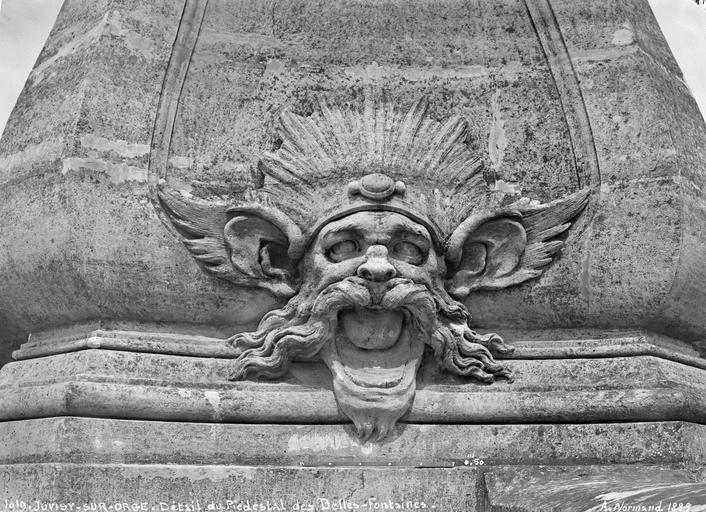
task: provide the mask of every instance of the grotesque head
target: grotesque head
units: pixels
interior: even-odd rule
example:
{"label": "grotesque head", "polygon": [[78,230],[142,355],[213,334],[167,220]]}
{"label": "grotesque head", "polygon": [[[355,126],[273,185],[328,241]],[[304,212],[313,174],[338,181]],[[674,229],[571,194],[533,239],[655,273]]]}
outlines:
{"label": "grotesque head", "polygon": [[584,190],[554,203],[539,205],[522,200],[503,208],[489,207],[478,187],[479,163],[464,146],[466,123],[458,118],[439,123],[428,118],[422,101],[405,114],[389,103],[373,102],[361,110],[332,106],[323,101],[315,114],[306,119],[289,113],[282,116],[282,148],[263,157],[259,167],[271,181],[239,203],[207,202],[185,197],[163,187],[160,202],[183,235],[185,244],[208,271],[237,283],[266,288],[276,294],[292,297],[283,308],[266,313],[256,331],[237,334],[228,340],[234,355],[232,379],[258,375],[273,378],[284,375],[291,361],[320,357],[331,371],[338,406],[354,423],[361,438],[383,439],[414,401],[416,375],[425,346],[430,346],[441,366],[456,374],[490,384],[500,377],[511,381],[511,371],[493,358],[513,351],[497,334],[479,335],[469,327],[470,315],[460,300],[474,290],[503,288],[539,276],[563,242],[551,240],[568,228],[570,222],[584,207],[588,196]]}

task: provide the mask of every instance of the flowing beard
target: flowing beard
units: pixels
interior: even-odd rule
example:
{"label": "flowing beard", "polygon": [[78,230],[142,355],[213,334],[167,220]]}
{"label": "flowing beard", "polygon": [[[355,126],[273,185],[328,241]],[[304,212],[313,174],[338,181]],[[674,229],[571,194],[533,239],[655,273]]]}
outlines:
{"label": "flowing beard", "polygon": [[[416,375],[436,312],[436,302],[427,288],[406,279],[394,279],[386,283],[387,289],[377,294],[380,299],[358,306],[363,308],[372,306],[381,310],[400,312],[403,316],[403,330],[393,346],[384,350],[366,350],[357,347],[347,339],[342,329],[333,341],[325,345],[322,351],[322,357],[332,372],[336,399],[341,409],[352,421],[361,440],[366,441],[371,438],[380,441],[387,436],[401,416],[405,414],[411,406],[416,392]],[[365,281],[354,278],[357,285],[366,288]]]}
{"label": "flowing beard", "polygon": [[514,381],[512,371],[506,366],[496,361],[493,354],[505,356],[514,353],[514,347],[505,343],[499,335],[492,333],[482,335],[469,328],[470,314],[463,304],[452,299],[443,288],[435,293],[439,307],[436,328],[427,343],[432,347],[437,361],[450,372],[460,376],[470,377],[487,384],[493,383],[497,378],[503,378],[510,382]]}
{"label": "flowing beard", "polygon": [[[230,380],[240,380],[252,374],[272,378],[284,375],[293,359],[310,359],[319,354],[332,372],[336,399],[343,413],[352,420],[362,440],[385,438],[398,420],[411,407],[416,389],[416,373],[422,358],[425,343],[430,345],[440,363],[448,370],[459,375],[473,377],[483,382],[491,382],[497,377],[512,378],[510,370],[494,360],[491,351],[507,355],[513,351],[496,334],[478,335],[467,326],[470,316],[464,305],[450,298],[443,288],[432,291],[407,279],[392,279],[380,289],[357,277],[350,277],[328,286],[317,295],[303,293],[294,298],[283,308],[266,314],[255,332],[237,334],[227,341],[236,352],[230,376]],[[404,327],[398,340],[392,347],[384,350],[366,350],[357,348],[346,339],[345,332],[339,325],[340,311],[370,308],[401,312],[404,316]]]}
{"label": "flowing beard", "polygon": [[292,360],[297,359],[310,359],[317,355],[326,343],[333,339],[336,332],[338,312],[343,309],[358,307],[363,304],[370,304],[371,298],[368,289],[353,282],[353,277],[330,285],[318,294],[314,300],[307,294],[302,294],[292,298],[284,308],[266,313],[255,332],[237,334],[225,341],[235,350],[236,357],[231,369],[230,380],[241,380],[251,374],[268,378],[276,378],[286,373]]}

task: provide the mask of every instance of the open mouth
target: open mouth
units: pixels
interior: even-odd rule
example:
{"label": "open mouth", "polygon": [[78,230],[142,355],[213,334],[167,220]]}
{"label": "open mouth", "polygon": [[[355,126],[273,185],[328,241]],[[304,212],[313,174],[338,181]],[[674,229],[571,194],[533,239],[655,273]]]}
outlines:
{"label": "open mouth", "polygon": [[377,308],[367,308],[342,311],[339,315],[339,319],[348,340],[357,347],[364,350],[385,350],[395,346],[400,336],[404,321],[404,314],[400,311]]}
{"label": "open mouth", "polygon": [[426,335],[420,328],[423,318],[433,304],[424,294],[419,285],[401,280],[378,288],[366,287],[370,293],[368,301],[361,300],[357,306],[341,309],[338,314],[336,332],[332,340],[324,345],[320,353],[332,373],[336,400],[344,414],[352,420],[360,438],[364,441],[375,435],[378,440],[383,439],[413,403],[416,385],[416,374],[424,350]]}
{"label": "open mouth", "polygon": [[370,388],[391,388],[399,385],[410,374],[409,369],[416,369],[418,356],[416,348],[423,350],[423,344],[419,343],[420,347],[415,347],[406,327],[407,321],[402,311],[373,308],[364,308],[342,311],[339,316],[339,334],[334,341],[336,351],[347,377],[359,386]]}

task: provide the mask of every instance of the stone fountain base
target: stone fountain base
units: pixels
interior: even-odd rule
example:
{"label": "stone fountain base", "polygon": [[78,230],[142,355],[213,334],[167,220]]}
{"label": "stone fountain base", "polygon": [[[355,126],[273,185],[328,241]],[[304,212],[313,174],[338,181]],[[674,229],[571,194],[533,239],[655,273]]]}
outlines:
{"label": "stone fountain base", "polygon": [[685,344],[646,332],[530,332],[513,334],[511,341],[518,349],[507,363],[515,370],[516,381],[488,386],[466,382],[440,371],[431,357],[426,358],[418,377],[416,403],[383,443],[361,443],[336,404],[327,367],[319,363],[296,363],[283,381],[228,382],[229,353],[219,338],[179,334],[152,326],[107,323],[40,333],[14,354],[17,360],[0,370],[0,392],[4,398],[0,427],[0,471],[5,510],[192,512],[211,510],[522,510],[614,510],[615,506],[661,507],[667,512],[671,503],[706,504],[703,464],[706,452],[705,364]]}
{"label": "stone fountain base", "polygon": [[350,427],[341,425],[255,425],[143,421],[66,417],[8,422],[2,423],[3,446],[1,471],[6,499],[5,509],[49,510],[197,512],[209,510],[413,510],[468,511],[503,510],[512,506],[512,510],[583,510],[622,503],[647,507],[682,502],[701,506],[706,498],[706,487],[698,474],[703,455],[704,426],[683,422],[571,425],[406,425],[398,427],[392,440],[380,445],[360,445]]}

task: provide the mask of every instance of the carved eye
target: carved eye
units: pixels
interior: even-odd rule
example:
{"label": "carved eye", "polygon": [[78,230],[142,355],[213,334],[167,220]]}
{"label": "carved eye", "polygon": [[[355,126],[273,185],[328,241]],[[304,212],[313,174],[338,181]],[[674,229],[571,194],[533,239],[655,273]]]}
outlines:
{"label": "carved eye", "polygon": [[337,262],[357,256],[360,252],[360,247],[357,241],[351,240],[344,240],[334,244],[327,250],[327,256],[332,260]]}
{"label": "carved eye", "polygon": [[394,244],[392,254],[395,259],[401,260],[414,265],[419,265],[424,262],[425,256],[424,252],[416,244],[406,241],[401,241]]}

